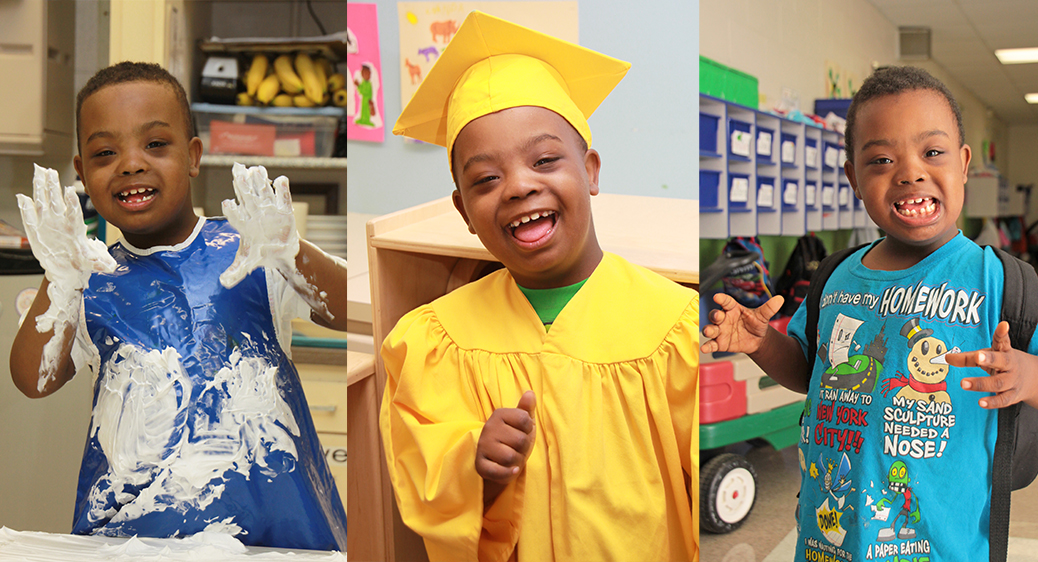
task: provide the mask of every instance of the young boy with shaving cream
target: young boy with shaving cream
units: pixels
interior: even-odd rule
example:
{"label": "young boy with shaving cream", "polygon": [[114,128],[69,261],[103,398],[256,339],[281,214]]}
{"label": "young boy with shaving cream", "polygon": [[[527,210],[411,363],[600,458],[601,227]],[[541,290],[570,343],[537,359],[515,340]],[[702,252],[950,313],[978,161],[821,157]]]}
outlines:
{"label": "young boy with shaving cream", "polygon": [[628,71],[629,64],[476,11],[467,17],[398,120],[394,132],[444,146],[455,182],[454,203],[470,230],[505,267],[403,316],[383,343],[381,353],[388,376],[380,419],[389,470],[402,520],[423,537],[430,560],[698,560],[697,508],[691,499],[698,477],[697,438],[698,294],[600,248],[593,223],[589,197],[598,194],[601,157],[593,148],[587,118]]}
{"label": "young boy with shaving cream", "polygon": [[248,169],[236,164],[232,173],[239,203],[224,202],[227,220],[197,217],[192,208],[190,178],[198,176],[202,144],[195,135],[187,96],[177,80],[157,65],[125,62],[100,70],[78,94],[75,167],[100,214],[124,234],[111,248],[86,237],[79,203],[72,188],[61,189],[56,172],[37,167],[33,198],[17,196],[34,254],[46,270],[46,278],[15,339],[11,355],[11,373],[18,388],[29,397],[49,396],[75,375],[96,377],[93,409],[76,497],[73,533],[118,536],[178,537],[212,529],[232,534],[248,545],[329,550],[346,548],[346,515],[323,455],[289,351],[291,318],[304,314],[329,327],[345,330],[345,292],[320,289],[344,286],[345,267],[296,235],[287,179],[275,179],[273,190],[262,167]]}

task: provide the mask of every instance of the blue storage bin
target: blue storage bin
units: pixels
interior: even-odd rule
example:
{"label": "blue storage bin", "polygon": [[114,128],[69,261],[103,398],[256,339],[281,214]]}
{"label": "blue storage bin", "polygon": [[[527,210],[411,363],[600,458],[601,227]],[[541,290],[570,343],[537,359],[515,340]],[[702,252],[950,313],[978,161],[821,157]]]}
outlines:
{"label": "blue storage bin", "polygon": [[[838,203],[838,194],[837,187],[833,184],[823,183],[821,190],[819,193],[820,202],[824,210],[836,210]],[[827,203],[825,200],[828,194],[832,199]]]}
{"label": "blue storage bin", "polygon": [[729,119],[728,144],[729,149],[728,153],[729,159],[749,161],[753,150],[754,140],[751,134],[752,124],[735,119]]}
{"label": "blue storage bin", "polygon": [[845,203],[840,205],[840,208],[848,211],[853,209],[855,197],[849,183],[843,183],[841,182],[838,187],[838,197],[840,192],[844,192],[847,198]]}
{"label": "blue storage bin", "polygon": [[831,112],[846,120],[849,107],[852,99],[816,99],[814,105],[814,114],[824,118]]}
{"label": "blue storage bin", "polygon": [[719,190],[720,176],[721,172],[700,169],[699,173],[700,183],[699,189],[700,197],[700,210],[703,212],[717,212],[722,210],[719,206]]}
{"label": "blue storage bin", "polygon": [[699,127],[700,153],[718,154],[718,133],[719,117],[717,116],[701,112],[699,119]]}
{"label": "blue storage bin", "polygon": [[[728,209],[730,213],[753,211],[749,203],[750,199],[755,195],[750,191],[749,176],[745,174],[729,173]],[[735,192],[741,192],[741,187],[737,189],[737,185],[741,186],[744,181],[746,190],[745,194]]]}
{"label": "blue storage bin", "polygon": [[821,199],[820,191],[817,182],[807,181],[804,186],[804,196],[805,208],[810,209],[816,209],[819,207]]}
{"label": "blue storage bin", "polygon": [[839,153],[841,149],[839,145],[826,142],[824,145],[824,149],[821,156],[824,169],[834,169],[839,166],[840,162]]}

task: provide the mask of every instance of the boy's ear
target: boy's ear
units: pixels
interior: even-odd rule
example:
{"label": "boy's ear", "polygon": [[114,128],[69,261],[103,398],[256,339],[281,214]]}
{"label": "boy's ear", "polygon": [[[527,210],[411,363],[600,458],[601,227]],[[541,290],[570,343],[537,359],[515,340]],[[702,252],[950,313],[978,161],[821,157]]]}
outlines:
{"label": "boy's ear", "polygon": [[969,166],[971,159],[972,153],[971,149],[969,145],[964,143],[960,149],[960,158],[962,162],[963,183],[965,184],[968,179],[968,174]]}
{"label": "boy's ear", "polygon": [[81,157],[79,154],[76,154],[73,159],[74,168],[76,172],[83,184],[86,192],[89,197],[90,193],[90,188],[87,184],[85,180],[85,176],[83,172],[83,165]]}
{"label": "boy's ear", "polygon": [[844,172],[853,190],[856,197],[861,201],[862,197],[859,191],[856,179],[854,167],[850,160],[846,160],[844,164]]}
{"label": "boy's ear", "polygon": [[472,234],[476,234],[467,215],[462,197],[459,190],[455,189],[452,194],[452,201],[455,207],[462,217],[468,227],[469,232]]}
{"label": "boy's ear", "polygon": [[203,149],[203,145],[201,139],[198,137],[193,137],[189,142],[189,150],[190,165],[189,177],[194,178],[200,174],[200,160]]}
{"label": "boy's ear", "polygon": [[588,179],[590,191],[590,195],[594,196],[599,193],[599,175],[601,167],[601,157],[597,151],[589,148],[584,155],[584,163]]}

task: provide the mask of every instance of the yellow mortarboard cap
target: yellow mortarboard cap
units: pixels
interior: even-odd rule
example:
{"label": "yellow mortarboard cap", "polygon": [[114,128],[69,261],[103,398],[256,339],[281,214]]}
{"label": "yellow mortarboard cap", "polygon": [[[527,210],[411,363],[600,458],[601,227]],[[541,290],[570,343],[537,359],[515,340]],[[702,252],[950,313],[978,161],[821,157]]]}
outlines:
{"label": "yellow mortarboard cap", "polygon": [[473,11],[466,18],[451,41],[441,54],[396,122],[392,133],[447,147],[449,159],[456,138],[465,125],[482,116],[513,107],[526,106],[542,107],[558,113],[573,126],[590,146],[591,134],[587,119],[624,76],[630,67],[628,63],[478,11]]}

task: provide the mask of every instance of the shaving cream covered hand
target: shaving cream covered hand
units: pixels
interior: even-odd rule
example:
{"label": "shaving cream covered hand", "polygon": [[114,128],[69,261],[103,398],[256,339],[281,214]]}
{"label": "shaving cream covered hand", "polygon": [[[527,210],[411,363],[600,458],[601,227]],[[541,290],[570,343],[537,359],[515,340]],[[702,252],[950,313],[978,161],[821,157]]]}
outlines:
{"label": "shaving cream covered hand", "polygon": [[60,325],[77,321],[79,309],[69,304],[78,302],[76,293],[88,285],[91,272],[111,273],[116,269],[116,263],[103,242],[87,237],[81,206],[74,187],[61,188],[57,171],[34,165],[33,199],[18,193],[17,198],[24,226],[34,255],[45,270],[49,285],[47,292],[51,304],[45,313],[37,317],[37,330],[42,333],[55,329]]}
{"label": "shaving cream covered hand", "polygon": [[228,288],[233,287],[257,267],[270,267],[280,271],[287,277],[296,273],[295,258],[299,251],[299,238],[295,224],[288,179],[282,175],[273,181],[273,187],[263,166],[248,168],[236,162],[232,168],[234,188],[238,203],[233,200],[225,200],[222,205],[223,212],[232,226],[239,232],[241,239],[234,261],[220,277],[221,284]]}

